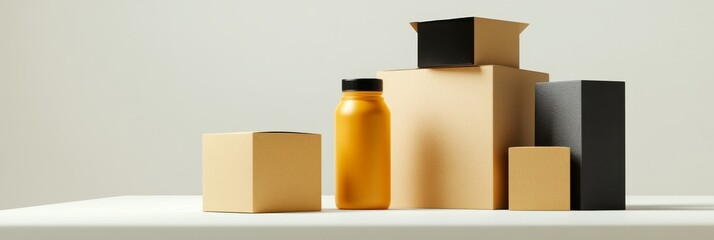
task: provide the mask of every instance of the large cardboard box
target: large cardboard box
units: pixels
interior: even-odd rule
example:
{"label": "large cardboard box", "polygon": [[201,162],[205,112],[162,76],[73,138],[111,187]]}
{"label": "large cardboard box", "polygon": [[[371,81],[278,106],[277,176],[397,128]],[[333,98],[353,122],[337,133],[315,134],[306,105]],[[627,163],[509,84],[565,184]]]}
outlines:
{"label": "large cardboard box", "polygon": [[243,132],[239,133],[230,133],[208,134],[203,135],[203,211],[232,212],[246,212],[251,213],[264,212],[321,211],[321,136],[317,134],[286,132]]}
{"label": "large cardboard box", "polygon": [[434,67],[487,65],[500,65],[519,68],[519,42],[520,34],[529,24],[523,23],[475,17],[461,18],[409,23],[418,34],[418,68]]}
{"label": "large cardboard box", "polygon": [[509,148],[509,178],[508,182],[509,186],[509,210],[570,210],[570,148],[554,146],[552,147],[513,147]]}
{"label": "large cardboard box", "polygon": [[563,81],[541,84],[537,84],[536,109],[536,146],[567,146],[571,148],[571,206],[573,210],[625,210],[625,83],[616,81]]}
{"label": "large cardboard box", "polygon": [[509,147],[534,145],[534,113],[535,83],[548,81],[548,74],[501,66],[472,67],[399,70],[378,72],[377,76],[384,80],[384,97],[392,115],[392,208],[453,208],[476,209],[507,209],[507,156]]}

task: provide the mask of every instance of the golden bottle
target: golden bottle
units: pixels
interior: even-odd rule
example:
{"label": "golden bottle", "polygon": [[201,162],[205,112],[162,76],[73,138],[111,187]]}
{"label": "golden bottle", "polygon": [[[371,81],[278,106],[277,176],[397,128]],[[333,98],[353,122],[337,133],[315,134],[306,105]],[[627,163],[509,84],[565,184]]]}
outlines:
{"label": "golden bottle", "polygon": [[390,201],[390,112],[382,97],[382,79],[351,79],[342,81],[342,89],[343,95],[335,113],[335,167],[336,187],[335,192],[336,204],[339,209],[388,209]]}

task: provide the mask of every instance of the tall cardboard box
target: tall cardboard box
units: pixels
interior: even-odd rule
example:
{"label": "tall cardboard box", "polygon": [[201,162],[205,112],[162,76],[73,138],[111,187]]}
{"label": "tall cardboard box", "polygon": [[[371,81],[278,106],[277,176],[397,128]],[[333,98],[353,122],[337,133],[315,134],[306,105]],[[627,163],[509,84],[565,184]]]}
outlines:
{"label": "tall cardboard box", "polygon": [[384,80],[384,97],[392,115],[392,208],[452,208],[475,209],[507,209],[507,170],[508,148],[514,146],[528,146],[534,144],[534,115],[535,83],[548,81],[548,74],[501,66],[476,66],[470,67],[399,70],[378,72],[377,76]]}
{"label": "tall cardboard box", "polygon": [[317,134],[290,132],[241,132],[233,133],[203,134],[203,211],[256,213],[263,212],[321,211],[321,136]]}

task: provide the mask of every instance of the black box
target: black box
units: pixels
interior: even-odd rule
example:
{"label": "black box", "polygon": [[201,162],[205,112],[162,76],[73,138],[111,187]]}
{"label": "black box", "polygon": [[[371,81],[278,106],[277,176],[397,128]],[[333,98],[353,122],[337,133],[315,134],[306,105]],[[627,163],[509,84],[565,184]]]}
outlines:
{"label": "black box", "polygon": [[485,65],[500,65],[519,68],[519,35],[529,24],[474,17],[461,18],[410,23],[418,33],[418,67],[422,68],[429,67],[439,67]]}
{"label": "black box", "polygon": [[575,210],[625,210],[625,83],[613,81],[566,81],[562,82],[538,83],[536,87],[536,122],[535,129],[536,137],[535,142],[537,146],[567,146],[571,148],[571,208]]}

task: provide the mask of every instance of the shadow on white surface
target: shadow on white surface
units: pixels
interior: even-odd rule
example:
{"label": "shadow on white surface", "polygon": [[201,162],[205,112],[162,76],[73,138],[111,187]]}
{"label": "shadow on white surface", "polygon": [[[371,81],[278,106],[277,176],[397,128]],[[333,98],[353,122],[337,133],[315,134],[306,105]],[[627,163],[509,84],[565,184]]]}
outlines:
{"label": "shadow on white surface", "polygon": [[680,211],[714,211],[714,204],[700,204],[696,205],[688,204],[653,204],[651,205],[641,205],[627,206],[627,210],[644,210],[659,211],[663,210]]}

